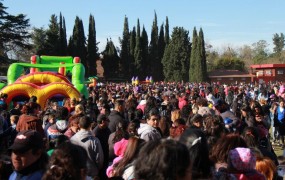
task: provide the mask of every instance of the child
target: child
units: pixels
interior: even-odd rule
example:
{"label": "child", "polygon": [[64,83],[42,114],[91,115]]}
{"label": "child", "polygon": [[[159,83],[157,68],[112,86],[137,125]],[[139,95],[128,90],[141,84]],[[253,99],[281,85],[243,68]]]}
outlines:
{"label": "child", "polygon": [[275,110],[275,118],[274,123],[275,129],[277,132],[277,140],[280,141],[281,139],[281,144],[279,144],[283,149],[285,146],[284,142],[285,128],[285,117],[284,100],[282,99],[280,99],[279,104],[279,106],[273,110]]}
{"label": "child", "polygon": [[56,120],[55,122],[56,118],[55,120],[55,114],[51,113],[53,114],[49,114],[48,117],[48,119],[46,123],[45,122],[45,126],[44,130],[46,137],[48,133],[47,132],[50,126],[53,126],[51,125],[55,124]]}
{"label": "child", "polygon": [[17,115],[12,115],[10,118],[10,120],[11,126],[2,133],[0,135],[0,141],[4,140],[5,137],[8,137],[8,147],[12,145],[16,136],[18,132],[16,130],[16,125],[19,119],[19,116]]}

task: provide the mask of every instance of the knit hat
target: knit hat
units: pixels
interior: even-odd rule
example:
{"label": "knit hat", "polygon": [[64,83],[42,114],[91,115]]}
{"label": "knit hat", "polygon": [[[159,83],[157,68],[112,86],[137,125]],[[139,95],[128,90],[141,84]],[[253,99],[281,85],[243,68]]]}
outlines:
{"label": "knit hat", "polygon": [[60,131],[65,131],[68,127],[68,122],[65,120],[57,120],[56,123],[56,128]]}
{"label": "knit hat", "polygon": [[242,171],[255,169],[256,162],[256,158],[251,149],[247,148],[236,148],[234,149],[229,151],[229,160],[233,167],[237,170]]}

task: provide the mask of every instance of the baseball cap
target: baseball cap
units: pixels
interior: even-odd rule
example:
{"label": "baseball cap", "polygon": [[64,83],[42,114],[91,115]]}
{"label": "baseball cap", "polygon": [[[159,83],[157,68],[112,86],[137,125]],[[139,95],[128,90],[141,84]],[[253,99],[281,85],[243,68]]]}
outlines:
{"label": "baseball cap", "polygon": [[13,144],[9,147],[9,150],[17,151],[21,152],[25,152],[31,149],[40,149],[44,147],[44,142],[41,134],[38,132],[34,130],[25,130],[19,132],[16,137]]}

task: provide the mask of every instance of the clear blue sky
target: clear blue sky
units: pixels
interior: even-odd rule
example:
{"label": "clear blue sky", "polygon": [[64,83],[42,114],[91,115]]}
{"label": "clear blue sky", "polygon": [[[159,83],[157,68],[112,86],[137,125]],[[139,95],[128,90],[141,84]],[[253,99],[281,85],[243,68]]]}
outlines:
{"label": "clear blue sky", "polygon": [[191,41],[192,39],[192,32],[195,25],[198,30],[202,26],[206,43],[212,44],[214,49],[220,50],[228,46],[237,48],[245,44],[250,45],[260,40],[265,40],[270,44],[269,48],[272,52],[272,38],[274,33],[285,33],[285,0],[238,0],[234,1],[224,0],[137,0],[43,0],[3,0],[4,6],[8,7],[7,12],[14,15],[21,13],[26,14],[30,21],[32,27],[48,27],[50,17],[53,13],[59,16],[60,11],[65,18],[67,30],[67,35],[71,34],[73,29],[75,17],[78,16],[83,20],[86,37],[88,32],[88,23],[90,14],[94,15],[95,19],[97,35],[97,41],[100,41],[99,48],[101,52],[106,46],[106,39],[111,37],[116,46],[120,46],[118,38],[122,36],[124,19],[125,15],[128,17],[129,26],[130,30],[136,23],[139,17],[141,28],[144,25],[149,37],[154,16],[154,11],[156,11],[158,20],[158,27],[165,21],[166,16],[168,16],[170,28],[170,34],[174,26],[180,26],[189,31]]}

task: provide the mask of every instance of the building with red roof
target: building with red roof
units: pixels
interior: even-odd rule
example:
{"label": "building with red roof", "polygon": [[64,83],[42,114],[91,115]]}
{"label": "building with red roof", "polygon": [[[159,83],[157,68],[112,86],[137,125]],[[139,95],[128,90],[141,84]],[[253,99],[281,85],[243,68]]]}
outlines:
{"label": "building with red roof", "polygon": [[285,82],[285,75],[284,77],[285,71],[285,64],[261,64],[257,65],[251,65],[250,67],[251,71],[250,73],[254,75],[251,80],[252,80],[252,82],[256,81],[257,82],[268,82],[273,81],[271,82],[280,81]]}

